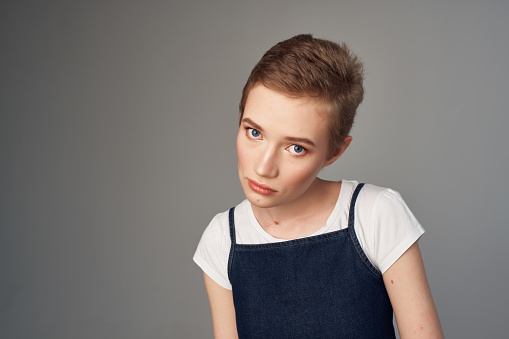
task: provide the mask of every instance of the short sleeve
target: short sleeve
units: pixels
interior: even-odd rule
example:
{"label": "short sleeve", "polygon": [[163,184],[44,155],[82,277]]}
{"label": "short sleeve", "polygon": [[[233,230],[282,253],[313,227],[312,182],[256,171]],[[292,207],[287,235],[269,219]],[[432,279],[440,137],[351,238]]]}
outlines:
{"label": "short sleeve", "polygon": [[424,232],[424,230],[401,197],[399,193],[391,189],[384,189],[375,200],[372,211],[369,224],[370,235],[367,241],[368,245],[365,252],[375,266],[383,273],[415,242],[417,241]]}
{"label": "short sleeve", "polygon": [[212,279],[221,286],[227,289],[231,290],[232,288],[228,278],[228,274],[227,267],[231,241],[229,236],[228,217],[227,211],[215,216],[205,230],[203,234],[193,257],[194,262]]}

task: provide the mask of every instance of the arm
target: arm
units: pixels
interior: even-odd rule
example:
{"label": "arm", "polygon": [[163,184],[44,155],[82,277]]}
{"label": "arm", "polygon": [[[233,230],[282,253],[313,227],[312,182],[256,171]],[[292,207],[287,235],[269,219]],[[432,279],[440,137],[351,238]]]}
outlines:
{"label": "arm", "polygon": [[416,241],[383,275],[384,283],[392,304],[401,338],[444,338],[441,326],[428,283],[420,251]]}
{"label": "arm", "polygon": [[238,337],[236,325],[235,311],[233,302],[232,291],[224,288],[211,279],[207,274],[203,273],[207,292],[211,309],[214,334],[215,339],[237,339]]}

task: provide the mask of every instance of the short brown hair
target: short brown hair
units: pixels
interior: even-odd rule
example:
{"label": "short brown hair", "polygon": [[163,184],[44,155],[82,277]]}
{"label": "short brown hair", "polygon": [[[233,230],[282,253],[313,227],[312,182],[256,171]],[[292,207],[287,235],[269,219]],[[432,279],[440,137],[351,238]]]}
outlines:
{"label": "short brown hair", "polygon": [[325,112],[330,116],[329,127],[329,158],[335,153],[348,135],[353,124],[358,105],[362,102],[364,93],[363,84],[363,64],[359,58],[350,52],[345,43],[338,44],[327,40],[313,38],[311,34],[302,34],[280,42],[267,51],[252,71],[242,91],[242,96],[239,106],[241,121],[243,115],[247,99],[249,93],[256,85],[261,84],[270,89],[292,97],[302,97],[315,99],[325,105]]}

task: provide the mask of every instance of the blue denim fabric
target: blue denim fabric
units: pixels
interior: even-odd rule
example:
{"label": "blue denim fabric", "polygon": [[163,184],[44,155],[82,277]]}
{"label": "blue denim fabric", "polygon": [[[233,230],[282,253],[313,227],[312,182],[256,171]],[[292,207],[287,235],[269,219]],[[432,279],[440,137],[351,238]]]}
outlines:
{"label": "blue denim fabric", "polygon": [[369,261],[360,246],[354,228],[354,211],[356,199],[363,184],[359,184],[354,193],[351,202],[348,228],[333,232],[279,243],[247,245],[235,243],[234,208],[230,210],[230,232],[232,243],[228,265],[228,273],[232,288],[239,338],[293,338],[395,338],[392,321],[393,315],[392,307],[380,273]]}

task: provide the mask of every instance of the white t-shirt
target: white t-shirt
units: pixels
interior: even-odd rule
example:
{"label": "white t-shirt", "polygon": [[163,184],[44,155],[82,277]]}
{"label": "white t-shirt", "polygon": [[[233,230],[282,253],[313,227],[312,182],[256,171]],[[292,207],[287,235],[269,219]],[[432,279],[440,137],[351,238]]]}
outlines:
{"label": "white t-shirt", "polygon": [[[394,190],[366,184],[359,193],[355,208],[355,231],[363,251],[374,266],[383,273],[425,232],[399,194]],[[229,227],[228,210],[216,215],[205,230],[199,243],[193,259],[200,268],[219,285],[227,289],[232,289],[228,276],[227,267],[231,244]],[[252,210],[250,202],[246,199],[236,206],[234,214],[236,235],[236,243],[241,244],[258,244],[279,242],[288,240],[273,237],[262,228],[256,219]],[[347,228],[350,203],[353,193],[358,182],[343,180],[337,202],[325,225],[317,231],[309,236],[314,236]]]}

